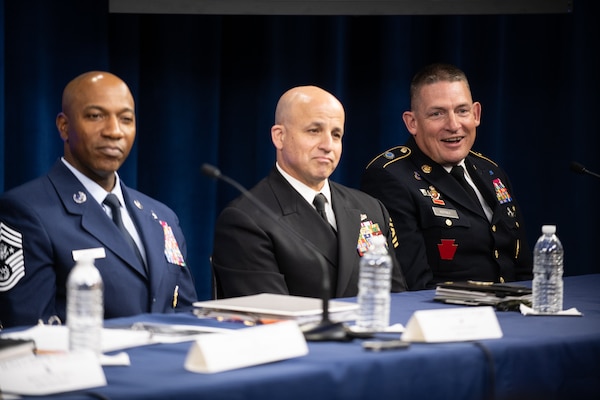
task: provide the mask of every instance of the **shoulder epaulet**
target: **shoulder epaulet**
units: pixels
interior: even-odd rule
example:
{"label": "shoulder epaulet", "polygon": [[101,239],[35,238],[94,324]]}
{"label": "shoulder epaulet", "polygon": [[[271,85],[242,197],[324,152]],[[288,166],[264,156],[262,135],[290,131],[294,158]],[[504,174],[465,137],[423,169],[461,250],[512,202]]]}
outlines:
{"label": "shoulder epaulet", "polygon": [[382,168],[386,168],[390,164],[397,161],[402,159],[408,157],[412,152],[410,148],[406,146],[397,146],[392,148],[391,148],[382,153],[378,155],[367,164],[366,168],[368,168],[375,162],[381,159],[383,163]]}
{"label": "shoulder epaulet", "polygon": [[471,150],[470,153],[475,156],[479,158],[483,159],[489,162],[495,166],[496,167],[498,167],[498,163],[497,165],[495,162],[481,154],[481,153],[476,152]]}

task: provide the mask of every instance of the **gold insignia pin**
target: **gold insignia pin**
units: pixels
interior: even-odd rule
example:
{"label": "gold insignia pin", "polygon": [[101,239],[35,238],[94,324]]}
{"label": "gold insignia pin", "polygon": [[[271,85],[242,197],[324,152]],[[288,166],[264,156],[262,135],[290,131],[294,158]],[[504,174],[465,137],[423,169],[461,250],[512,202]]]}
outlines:
{"label": "gold insignia pin", "polygon": [[137,208],[141,210],[143,209],[143,206],[139,200],[134,200],[134,203]]}
{"label": "gold insignia pin", "polygon": [[425,164],[421,166],[421,170],[425,173],[427,174],[431,173],[432,167],[426,164]]}

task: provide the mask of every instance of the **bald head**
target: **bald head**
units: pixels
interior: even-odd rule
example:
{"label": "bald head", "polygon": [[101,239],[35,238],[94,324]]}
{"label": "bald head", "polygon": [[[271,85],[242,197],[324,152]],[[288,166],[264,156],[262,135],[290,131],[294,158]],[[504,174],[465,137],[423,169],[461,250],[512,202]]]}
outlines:
{"label": "bald head", "polygon": [[107,190],[112,190],[115,182],[115,172],[126,159],[133,145],[136,132],[134,102],[132,94],[125,82],[113,74],[101,71],[91,71],[78,76],[68,83],[63,92],[62,103],[62,110],[56,118],[56,124],[64,144],[64,158],[75,168]]}
{"label": "bald head", "polygon": [[301,86],[288,89],[280,98],[277,105],[275,115],[275,124],[284,124],[287,119],[296,112],[298,107],[312,103],[321,103],[325,104],[330,103],[337,105],[343,112],[343,105],[332,94],[317,86]]}
{"label": "bald head", "polygon": [[70,81],[63,90],[62,103],[62,111],[68,114],[72,110],[74,103],[82,100],[82,96],[88,94],[89,90],[96,92],[103,90],[104,87],[120,87],[123,92],[130,97],[132,108],[134,104],[134,101],[128,86],[124,81],[112,73],[101,71],[91,71],[82,74]]}
{"label": "bald head", "polygon": [[271,130],[272,141],[277,151],[277,163],[286,172],[306,185],[317,191],[321,189],[327,179],[336,168],[340,159],[342,150],[342,138],[344,131],[345,114],[342,103],[330,93],[316,86],[301,86],[290,89],[282,95],[277,105],[275,115],[275,124]]}

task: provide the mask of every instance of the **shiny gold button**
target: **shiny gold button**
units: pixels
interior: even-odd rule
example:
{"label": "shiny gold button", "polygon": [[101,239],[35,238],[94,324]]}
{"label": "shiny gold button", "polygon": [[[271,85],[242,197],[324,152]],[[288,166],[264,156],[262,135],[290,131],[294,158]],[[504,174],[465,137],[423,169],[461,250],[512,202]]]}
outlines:
{"label": "shiny gold button", "polygon": [[497,229],[496,225],[492,225],[491,229],[493,233],[494,232],[495,233]]}
{"label": "shiny gold button", "polygon": [[516,222],[515,225],[517,228],[520,228],[520,226],[519,222]]}
{"label": "shiny gold button", "polygon": [[503,277],[500,277],[500,283],[505,283],[505,281]]}
{"label": "shiny gold button", "polygon": [[494,250],[494,255],[497,260],[499,256],[498,250]]}
{"label": "shiny gold button", "polygon": [[445,222],[447,226],[452,226],[452,220],[448,219],[446,219]]}

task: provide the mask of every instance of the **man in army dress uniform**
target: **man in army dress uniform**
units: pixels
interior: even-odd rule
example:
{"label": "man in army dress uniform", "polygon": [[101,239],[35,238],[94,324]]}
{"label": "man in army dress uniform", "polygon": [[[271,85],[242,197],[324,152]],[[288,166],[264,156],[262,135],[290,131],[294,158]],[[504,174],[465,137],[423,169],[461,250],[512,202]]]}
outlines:
{"label": "man in army dress uniform", "polygon": [[468,81],[463,71],[450,64],[433,64],[424,68],[413,78],[410,89],[411,111],[404,112],[403,119],[411,136],[405,145],[392,148],[380,154],[368,164],[361,181],[361,189],[382,201],[391,214],[399,244],[396,248],[396,254],[404,273],[409,290],[430,289],[440,282],[470,280],[500,282],[531,279],[532,259],[526,239],[521,210],[513,196],[513,190],[507,175],[497,164],[482,155],[471,150],[476,136],[476,128],[480,125],[481,104],[472,100]]}

